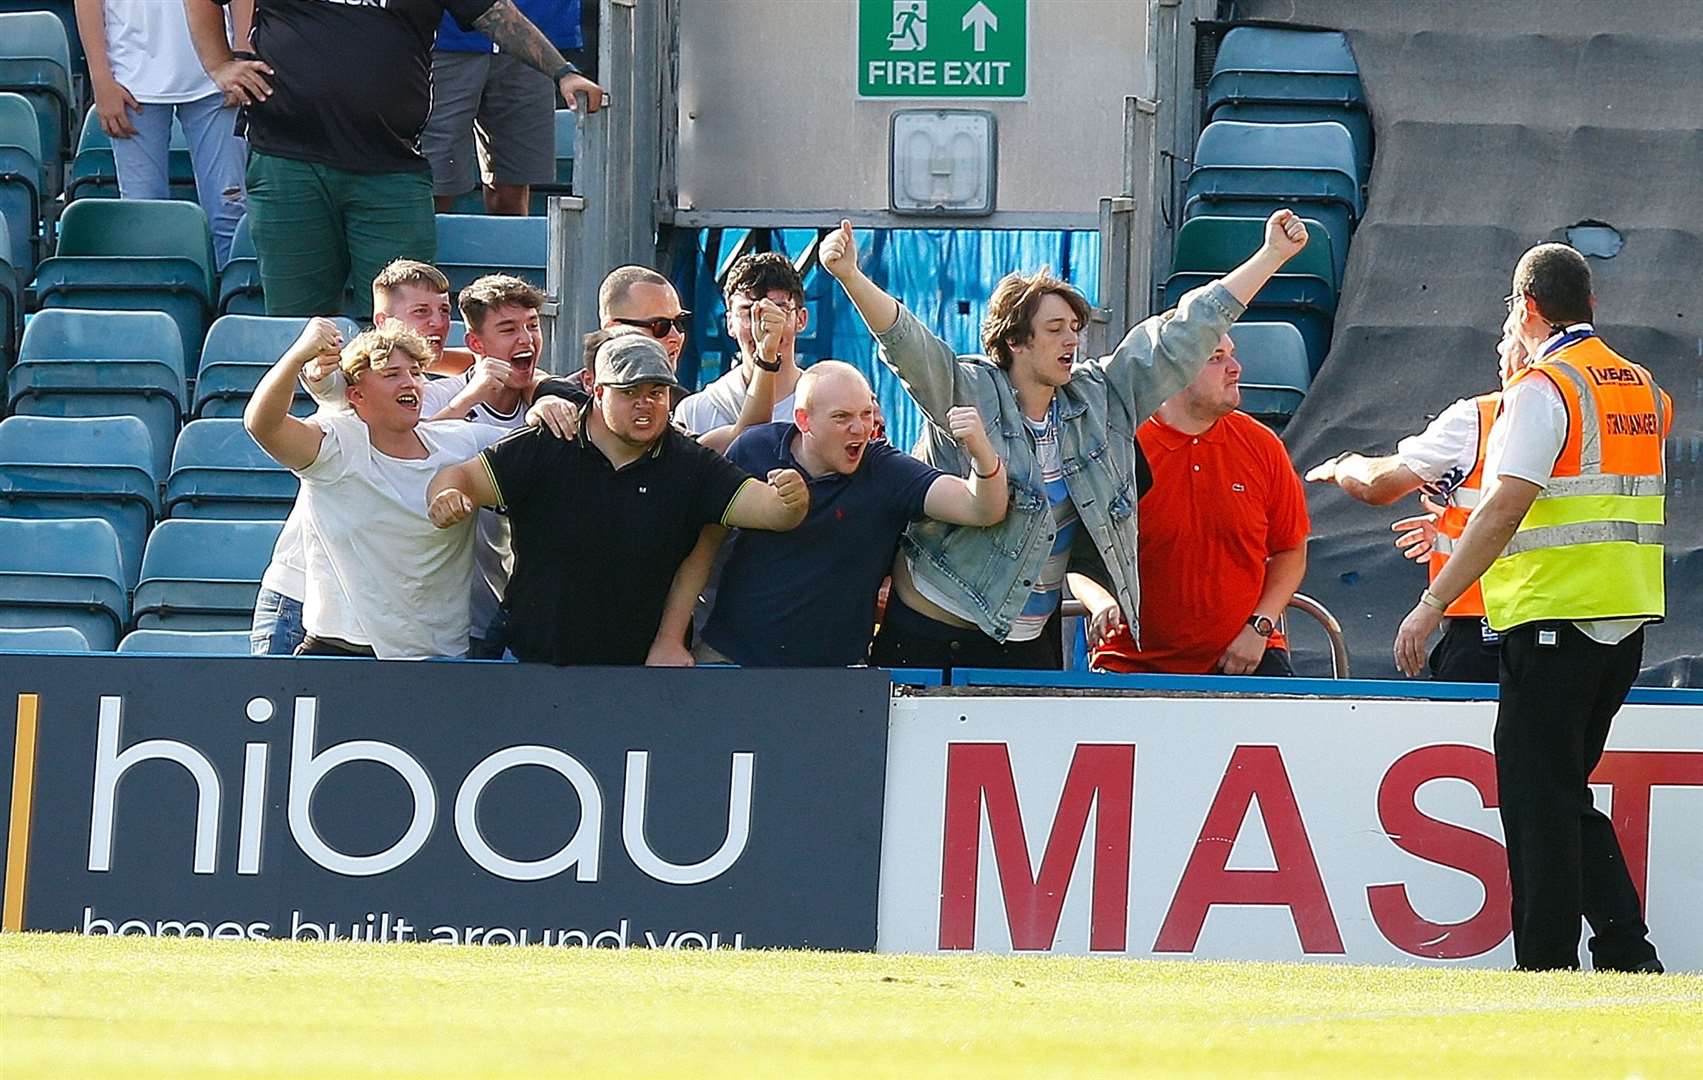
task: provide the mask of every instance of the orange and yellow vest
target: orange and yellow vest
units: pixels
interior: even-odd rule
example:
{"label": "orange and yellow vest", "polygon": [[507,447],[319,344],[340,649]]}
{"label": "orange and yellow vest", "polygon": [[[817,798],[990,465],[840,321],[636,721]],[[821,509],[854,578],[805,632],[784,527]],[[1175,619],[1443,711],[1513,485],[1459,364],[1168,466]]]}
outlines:
{"label": "orange and yellow vest", "polygon": [[[1434,583],[1464,531],[1469,517],[1482,495],[1484,462],[1489,436],[1500,401],[1500,392],[1494,392],[1474,398],[1478,419],[1476,453],[1472,470],[1448,495],[1443,512],[1437,523],[1438,533],[1429,557],[1429,580]],[[1485,613],[1481,584],[1476,581],[1448,607],[1444,616],[1451,618],[1483,618]]]}
{"label": "orange and yellow vest", "polygon": [[1489,624],[1498,632],[1539,620],[1594,620],[1642,617],[1661,618],[1665,613],[1662,533],[1664,521],[1664,439],[1672,423],[1672,403],[1646,370],[1616,355],[1592,333],[1555,349],[1508,383],[1509,390],[1524,378],[1546,378],[1557,388],[1566,407],[1569,429],[1548,485],[1537,497],[1507,546],[1481,579]]}

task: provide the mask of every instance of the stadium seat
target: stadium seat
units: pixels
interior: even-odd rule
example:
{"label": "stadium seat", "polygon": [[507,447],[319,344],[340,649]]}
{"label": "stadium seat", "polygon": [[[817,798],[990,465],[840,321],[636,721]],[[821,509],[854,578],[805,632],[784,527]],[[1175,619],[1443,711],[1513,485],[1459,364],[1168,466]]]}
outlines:
{"label": "stadium seat", "polygon": [[0,627],[0,652],[82,652],[91,651],[88,641],[81,631],[69,626],[47,627]]}
{"label": "stadium seat", "polygon": [[41,136],[41,161],[47,173],[44,192],[57,195],[64,163],[68,159],[74,112],[70,50],[66,24],[56,15],[43,11],[29,12],[0,12],[0,90],[20,94],[31,102]]}
{"label": "stadium seat", "polygon": [[248,630],[260,584],[277,542],[283,521],[233,521],[180,519],[161,522],[150,534],[132,607],[138,629],[216,630]]}
{"label": "stadium seat", "polygon": [[[68,202],[80,198],[118,198],[120,193],[111,140],[102,127],[92,104],[84,116],[75,156],[70,165],[65,184],[65,197]],[[196,201],[197,195],[194,172],[185,134],[178,120],[174,117],[171,127],[168,160],[168,176],[173,199]]]}
{"label": "stadium seat", "polygon": [[[1306,345],[1310,372],[1316,374],[1328,354],[1336,309],[1336,294],[1327,281],[1308,275],[1279,274],[1273,276],[1248,305],[1246,317],[1254,321],[1288,322],[1299,331]],[[1183,293],[1211,282],[1218,274],[1177,273],[1168,279],[1162,291],[1164,307],[1172,306]]]}
{"label": "stadium seat", "polygon": [[41,307],[60,307],[164,311],[176,321],[182,337],[187,374],[193,375],[213,305],[215,276],[212,242],[205,214],[196,203],[171,200],[119,200],[81,199],[67,206],[60,222],[60,237],[56,254],[38,265],[34,289]]}
{"label": "stadium seat", "polygon": [[43,177],[41,139],[34,111],[26,98],[16,94],[0,92],[0,216],[6,223],[10,238],[6,251],[7,259],[15,270],[26,278],[32,274],[39,254]]}
{"label": "stadium seat", "polygon": [[160,515],[160,488],[153,470],[154,451],[145,424],[134,417],[74,418],[15,416],[0,421],[0,516],[35,519],[100,517],[110,523],[118,537],[127,585],[135,582],[147,533]]}
{"label": "stadium seat", "polygon": [[0,376],[4,375],[10,364],[15,360],[22,333],[24,298],[24,284],[21,275],[11,260],[12,252],[9,226],[4,216],[0,216]]}
{"label": "stadium seat", "polygon": [[174,518],[209,518],[227,520],[283,520],[292,508],[300,484],[296,477],[269,457],[251,438],[238,418],[213,418],[190,421],[179,435],[173,454],[164,503],[165,515]]}
{"label": "stadium seat", "polygon": [[1350,207],[1340,200],[1314,201],[1298,197],[1276,198],[1215,194],[1185,202],[1184,222],[1205,216],[1265,218],[1279,209],[1289,209],[1322,226],[1330,239],[1333,256],[1338,267],[1345,267],[1356,219]]}
{"label": "stadium seat", "polygon": [[128,415],[144,420],[153,441],[155,474],[165,476],[188,396],[183,368],[182,343],[175,323],[160,312],[119,312],[48,309],[31,317],[15,366],[7,373],[7,400],[10,411],[29,415],[75,417]]}
{"label": "stadium seat", "polygon": [[146,654],[236,655],[241,656],[250,655],[250,635],[247,630],[207,631],[152,629],[137,629],[126,635],[117,648],[117,653]]}
{"label": "stadium seat", "polygon": [[1242,411],[1268,421],[1281,423],[1291,416],[1304,398],[1312,380],[1306,347],[1300,333],[1293,325],[1282,323],[1238,322],[1230,328],[1230,335],[1236,346],[1236,355],[1241,367]]}
{"label": "stadium seat", "polygon": [[71,627],[79,632],[92,650],[111,651],[129,619],[128,592],[118,537],[109,521],[93,518],[26,520],[0,517],[0,626],[11,628]]}
{"label": "stadium seat", "polygon": [[1345,35],[1339,31],[1319,31],[1249,26],[1239,26],[1229,30],[1221,40],[1214,62],[1214,72],[1235,71],[1358,75],[1358,69]]}
{"label": "stadium seat", "polygon": [[264,291],[259,271],[257,254],[246,215],[238,223],[233,239],[230,258],[220,274],[217,311],[218,315],[233,314],[265,315]]}
{"label": "stadium seat", "polygon": [[[1273,124],[1220,120],[1207,124],[1197,142],[1195,153],[1196,174],[1210,170],[1213,177],[1231,177],[1252,187],[1240,188],[1254,194],[1312,194],[1320,196],[1342,191],[1358,217],[1363,211],[1353,139],[1345,126],[1332,122]],[[1300,184],[1291,189],[1277,184]]]}
{"label": "stadium seat", "polygon": [[[1178,232],[1172,272],[1223,273],[1233,269],[1261,246],[1265,224],[1264,218],[1198,216],[1185,221]],[[1309,237],[1309,244],[1284,267],[1285,272],[1317,276],[1340,290],[1339,264],[1328,232],[1320,222],[1304,219]]]}
{"label": "stadium seat", "polygon": [[[209,329],[205,342],[191,412],[194,417],[240,417],[247,401],[263,376],[299,336],[307,321],[305,317],[290,318],[232,314],[219,317]],[[303,416],[310,414],[316,405],[299,385],[291,412]],[[352,321],[339,320],[347,340],[358,332]]]}
{"label": "stadium seat", "polygon": [[1340,124],[1350,133],[1355,153],[1357,177],[1363,186],[1369,181],[1374,145],[1373,127],[1370,115],[1362,108],[1331,104],[1303,102],[1224,101],[1209,114],[1209,121],[1232,121],[1268,124],[1293,124],[1331,122]]}
{"label": "stadium seat", "polygon": [[88,82],[88,72],[85,53],[75,16],[74,0],[0,0],[0,12],[26,12],[49,11],[60,19],[67,37],[67,41],[74,80],[81,79],[85,87]]}
{"label": "stadium seat", "polygon": [[530,213],[541,216],[547,209],[547,200],[552,195],[572,195],[573,166],[577,144],[577,118],[575,112],[559,108],[555,114],[555,149],[556,171],[554,184],[532,185],[529,203]]}
{"label": "stadium seat", "polygon": [[438,266],[450,280],[452,297],[473,280],[489,273],[509,273],[524,278],[540,288],[544,288],[548,249],[547,221],[539,217],[510,217],[471,215],[439,214],[437,218]]}

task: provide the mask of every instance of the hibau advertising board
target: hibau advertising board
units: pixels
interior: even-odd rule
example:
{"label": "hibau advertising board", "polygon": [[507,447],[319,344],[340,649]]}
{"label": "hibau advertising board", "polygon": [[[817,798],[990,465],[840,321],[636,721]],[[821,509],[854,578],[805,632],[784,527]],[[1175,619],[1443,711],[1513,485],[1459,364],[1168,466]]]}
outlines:
{"label": "hibau advertising board", "polygon": [[226,658],[0,656],[7,752],[25,751],[8,771],[7,929],[228,937],[667,947],[873,948],[889,682],[882,671],[639,670]]}
{"label": "hibau advertising board", "polygon": [[[926,697],[896,701],[890,735],[879,942],[881,951],[1025,951],[1256,960],[1312,960],[1505,967],[1512,965],[1508,887],[1491,744],[1495,702],[1379,701],[1361,699]],[[1598,804],[1613,820],[1661,956],[1672,970],[1703,970],[1703,925],[1696,917],[1703,875],[1703,708],[1631,704],[1621,711],[1592,785]]]}

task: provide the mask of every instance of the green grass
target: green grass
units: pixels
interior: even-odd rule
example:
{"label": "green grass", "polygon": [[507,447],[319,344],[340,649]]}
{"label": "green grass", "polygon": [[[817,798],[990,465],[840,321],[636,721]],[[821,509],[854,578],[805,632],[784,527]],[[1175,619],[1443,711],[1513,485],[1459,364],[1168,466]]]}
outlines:
{"label": "green grass", "polygon": [[84,938],[73,935],[0,935],[0,1076],[177,1077],[237,1072],[267,1076],[785,1076],[1022,1077],[1108,1074],[1603,1077],[1703,1076],[1703,977],[1517,973],[1308,965],[1135,962],[1096,958],[907,957],[787,952],[721,953]]}

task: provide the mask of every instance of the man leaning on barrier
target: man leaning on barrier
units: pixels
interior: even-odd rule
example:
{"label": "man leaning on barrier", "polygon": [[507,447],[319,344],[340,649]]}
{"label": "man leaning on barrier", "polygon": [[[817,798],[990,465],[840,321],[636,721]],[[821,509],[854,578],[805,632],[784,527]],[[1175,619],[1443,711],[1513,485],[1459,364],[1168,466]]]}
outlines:
{"label": "man leaning on barrier", "polygon": [[861,271],[849,221],[821,242],[819,262],[842,286],[881,345],[881,358],[898,374],[928,420],[920,455],[944,471],[962,473],[962,450],[948,432],[953,407],[973,404],[989,425],[1011,485],[1010,508],[1002,524],[979,527],[924,521],[910,525],[895,563],[893,596],[871,657],[882,666],[1059,668],[1063,661],[1058,617],[1064,575],[1074,550],[1098,558],[1124,612],[1139,612],[1134,454],[1136,428],[1162,401],[1190,383],[1253,295],[1307,242],[1304,226],[1290,210],[1280,210],[1267,221],[1262,248],[1221,280],[1186,294],[1175,309],[1134,326],[1110,355],[1089,361],[1078,358],[1079,333],[1092,312],[1079,291],[1045,273],[1007,276],[996,288],[982,332],[988,356],[959,356]]}
{"label": "man leaning on barrier", "polygon": [[519,660],[560,664],[691,664],[685,636],[702,582],[707,560],[695,559],[685,573],[681,567],[702,543],[719,542],[713,526],[782,530],[796,527],[808,510],[808,488],[794,469],[771,472],[765,485],[669,424],[670,393],[677,385],[663,345],[643,334],[625,334],[604,342],[596,357],[594,395],[573,438],[564,441],[538,430],[515,434],[470,460],[442,469],[429,485],[430,515],[439,528],[452,528],[479,507],[505,506],[512,525],[515,565],[505,600],[508,650]]}

